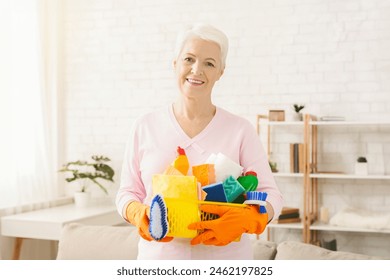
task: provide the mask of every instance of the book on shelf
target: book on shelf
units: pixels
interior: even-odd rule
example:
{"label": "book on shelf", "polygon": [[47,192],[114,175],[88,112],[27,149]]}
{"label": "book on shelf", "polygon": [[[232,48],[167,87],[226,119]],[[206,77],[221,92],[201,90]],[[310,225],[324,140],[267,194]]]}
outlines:
{"label": "book on shelf", "polygon": [[345,117],[341,116],[323,116],[319,118],[321,119],[319,120],[324,121],[345,121]]}
{"label": "book on shelf", "polygon": [[299,218],[300,214],[299,216],[299,212],[293,212],[295,213],[280,214],[278,218],[280,220],[284,219]]}
{"label": "book on shelf", "polygon": [[294,173],[299,173],[299,145],[298,143],[294,143],[293,146],[294,152],[293,150],[294,156]]}
{"label": "book on shelf", "polygon": [[288,206],[284,207],[283,207],[281,211],[281,215],[285,214],[298,213],[299,213],[299,208],[291,207],[286,207]]}
{"label": "book on shelf", "polygon": [[299,168],[298,166],[299,173],[304,173],[304,146],[301,142],[299,145],[298,143],[298,160]]}
{"label": "book on shelf", "polygon": [[301,222],[301,218],[290,218],[288,219],[278,219],[274,222],[278,224],[291,223],[299,223]]}
{"label": "book on shelf", "polygon": [[293,173],[304,173],[304,144],[302,143],[290,143],[290,172]]}
{"label": "book on shelf", "polygon": [[291,221],[289,220],[300,218],[299,208],[287,207],[283,207],[281,212],[279,216],[278,217],[278,221],[287,222]]}

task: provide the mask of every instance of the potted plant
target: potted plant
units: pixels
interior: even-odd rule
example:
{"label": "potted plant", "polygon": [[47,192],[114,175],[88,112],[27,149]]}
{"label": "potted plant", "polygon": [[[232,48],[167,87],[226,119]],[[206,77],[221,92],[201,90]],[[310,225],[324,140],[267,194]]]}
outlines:
{"label": "potted plant", "polygon": [[305,105],[301,105],[295,104],[293,105],[294,109],[294,110],[296,114],[294,115],[294,119],[298,121],[302,121],[303,119],[303,115],[300,111],[305,108]]}
{"label": "potted plant", "polygon": [[269,161],[269,165],[271,169],[271,171],[275,173],[278,172],[277,165],[277,163],[275,162]]}
{"label": "potted plant", "polygon": [[65,178],[67,182],[79,180],[81,181],[81,186],[79,191],[75,193],[75,203],[78,204],[80,197],[84,197],[84,201],[81,202],[82,206],[86,206],[89,195],[87,191],[87,184],[89,180],[94,184],[98,186],[104,193],[108,195],[108,191],[98,180],[102,179],[109,181],[114,182],[113,177],[115,173],[114,171],[106,162],[111,160],[107,157],[99,155],[92,155],[92,161],[75,161],[69,162],[63,165],[62,169],[59,170],[59,172],[67,172],[72,174],[72,177]]}
{"label": "potted plant", "polygon": [[368,173],[368,163],[366,157],[359,156],[361,157],[358,157],[356,162],[355,165],[355,174],[358,175],[367,175]]}

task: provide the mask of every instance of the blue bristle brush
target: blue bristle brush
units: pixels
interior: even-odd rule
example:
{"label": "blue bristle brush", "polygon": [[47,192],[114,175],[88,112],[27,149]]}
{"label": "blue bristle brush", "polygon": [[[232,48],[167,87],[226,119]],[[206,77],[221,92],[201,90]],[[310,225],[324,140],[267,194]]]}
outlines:
{"label": "blue bristle brush", "polygon": [[247,198],[244,204],[253,204],[260,205],[260,209],[259,210],[260,213],[266,213],[266,207],[265,209],[266,203],[267,194],[266,192],[254,191],[248,191],[246,194]]}
{"label": "blue bristle brush", "polygon": [[158,194],[152,199],[151,203],[150,212],[149,231],[153,239],[154,239],[158,241],[165,237],[167,234],[169,230],[169,226],[167,216],[167,208],[164,200],[162,196]]}

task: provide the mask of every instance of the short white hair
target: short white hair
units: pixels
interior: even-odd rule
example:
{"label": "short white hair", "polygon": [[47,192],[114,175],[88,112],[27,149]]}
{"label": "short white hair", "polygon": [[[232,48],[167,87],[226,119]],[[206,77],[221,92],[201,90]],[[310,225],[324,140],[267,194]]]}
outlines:
{"label": "short white hair", "polygon": [[216,28],[210,25],[206,24],[196,24],[191,26],[180,33],[177,37],[175,51],[175,59],[178,58],[183,47],[187,40],[194,38],[199,38],[204,40],[213,42],[219,45],[221,52],[221,58],[222,68],[225,68],[229,42],[227,36],[223,32]]}

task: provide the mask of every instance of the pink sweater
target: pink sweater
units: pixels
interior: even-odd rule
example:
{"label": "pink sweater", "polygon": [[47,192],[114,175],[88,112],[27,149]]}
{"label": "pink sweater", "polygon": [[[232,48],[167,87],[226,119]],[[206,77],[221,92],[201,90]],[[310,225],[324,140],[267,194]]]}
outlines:
{"label": "pink sweater", "polygon": [[[124,216],[126,204],[133,200],[149,204],[152,197],[151,179],[153,174],[161,173],[173,162],[177,155],[177,147],[181,146],[185,150],[191,166],[205,163],[210,154],[222,153],[243,167],[244,171],[255,171],[258,175],[259,183],[258,190],[268,193],[267,201],[273,206],[276,218],[282,209],[283,198],[276,184],[269,166],[267,157],[254,128],[248,121],[225,110],[217,107],[215,116],[205,129],[195,137],[191,138],[182,130],[173,113],[172,106],[145,115],[136,120],[127,143],[122,169],[120,187],[117,194],[116,202],[119,213]],[[187,255],[183,258],[192,258]],[[156,246],[156,242],[152,243]]]}

